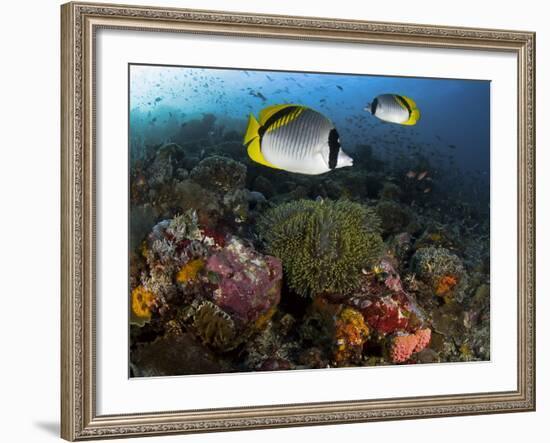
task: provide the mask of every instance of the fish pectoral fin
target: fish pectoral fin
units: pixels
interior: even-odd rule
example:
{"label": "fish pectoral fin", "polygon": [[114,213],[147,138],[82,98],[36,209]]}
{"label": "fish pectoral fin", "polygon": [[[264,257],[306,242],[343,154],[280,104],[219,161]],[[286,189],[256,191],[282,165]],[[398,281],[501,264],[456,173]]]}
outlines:
{"label": "fish pectoral fin", "polygon": [[285,108],[290,107],[298,106],[300,105],[286,104],[282,104],[278,105],[275,105],[269,106],[260,111],[259,118],[260,124],[264,125],[268,119],[276,113]]}
{"label": "fish pectoral fin", "polygon": [[243,145],[248,145],[254,138],[258,138],[259,136],[258,132],[260,127],[260,125],[256,119],[253,114],[250,114],[247,128],[243,141]]}
{"label": "fish pectoral fin", "polygon": [[260,143],[260,139],[261,138],[257,137],[251,141],[248,145],[247,150],[249,157],[254,161],[265,166],[270,167],[276,169],[282,169],[267,161],[264,157],[261,151]]}

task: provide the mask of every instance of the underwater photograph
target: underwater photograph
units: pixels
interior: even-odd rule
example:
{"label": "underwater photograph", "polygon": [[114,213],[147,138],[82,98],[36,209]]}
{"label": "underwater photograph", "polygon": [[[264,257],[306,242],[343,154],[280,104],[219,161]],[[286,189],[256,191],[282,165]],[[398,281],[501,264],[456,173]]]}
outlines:
{"label": "underwater photograph", "polygon": [[129,201],[128,277],[129,377],[146,377],[203,374],[486,361],[490,359],[490,81],[330,73],[130,64],[128,97]]}

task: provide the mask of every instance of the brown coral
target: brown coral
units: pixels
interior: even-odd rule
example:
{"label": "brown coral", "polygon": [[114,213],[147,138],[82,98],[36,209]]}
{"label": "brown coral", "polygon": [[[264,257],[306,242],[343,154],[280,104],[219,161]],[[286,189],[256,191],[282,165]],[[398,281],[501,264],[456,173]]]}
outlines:
{"label": "brown coral", "polygon": [[193,318],[193,327],[197,334],[201,339],[203,343],[221,351],[233,349],[237,344],[236,327],[231,317],[224,311],[214,304],[208,301],[204,301],[197,309]]}

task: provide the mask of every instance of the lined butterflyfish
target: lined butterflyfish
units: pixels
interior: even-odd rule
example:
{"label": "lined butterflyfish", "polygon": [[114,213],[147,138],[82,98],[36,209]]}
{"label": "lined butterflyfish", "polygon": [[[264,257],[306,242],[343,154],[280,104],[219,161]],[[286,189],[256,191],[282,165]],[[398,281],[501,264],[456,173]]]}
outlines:
{"label": "lined butterflyfish", "polygon": [[405,96],[394,94],[383,94],[378,96],[369,104],[363,109],[383,121],[405,125],[415,125],[420,119],[420,112],[415,102],[410,98]]}
{"label": "lined butterflyfish", "polygon": [[339,168],[353,165],[353,159],[343,152],[340,146],[339,134],[331,121],[319,112],[304,106],[293,104],[282,104],[267,107],[260,112],[258,120],[254,115],[250,115],[247,129],[244,138],[244,144],[247,148],[248,155],[254,161],[265,166],[286,171],[310,175],[321,174]]}

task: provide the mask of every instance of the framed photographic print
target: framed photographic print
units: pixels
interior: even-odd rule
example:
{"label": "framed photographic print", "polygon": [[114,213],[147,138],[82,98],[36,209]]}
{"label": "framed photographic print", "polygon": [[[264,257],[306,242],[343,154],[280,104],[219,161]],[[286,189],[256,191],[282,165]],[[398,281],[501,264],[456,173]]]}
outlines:
{"label": "framed photographic print", "polygon": [[523,411],[535,409],[535,289],[534,146],[535,35],[527,32],[96,4],[76,2],[62,5],[62,438],[73,440]]}

